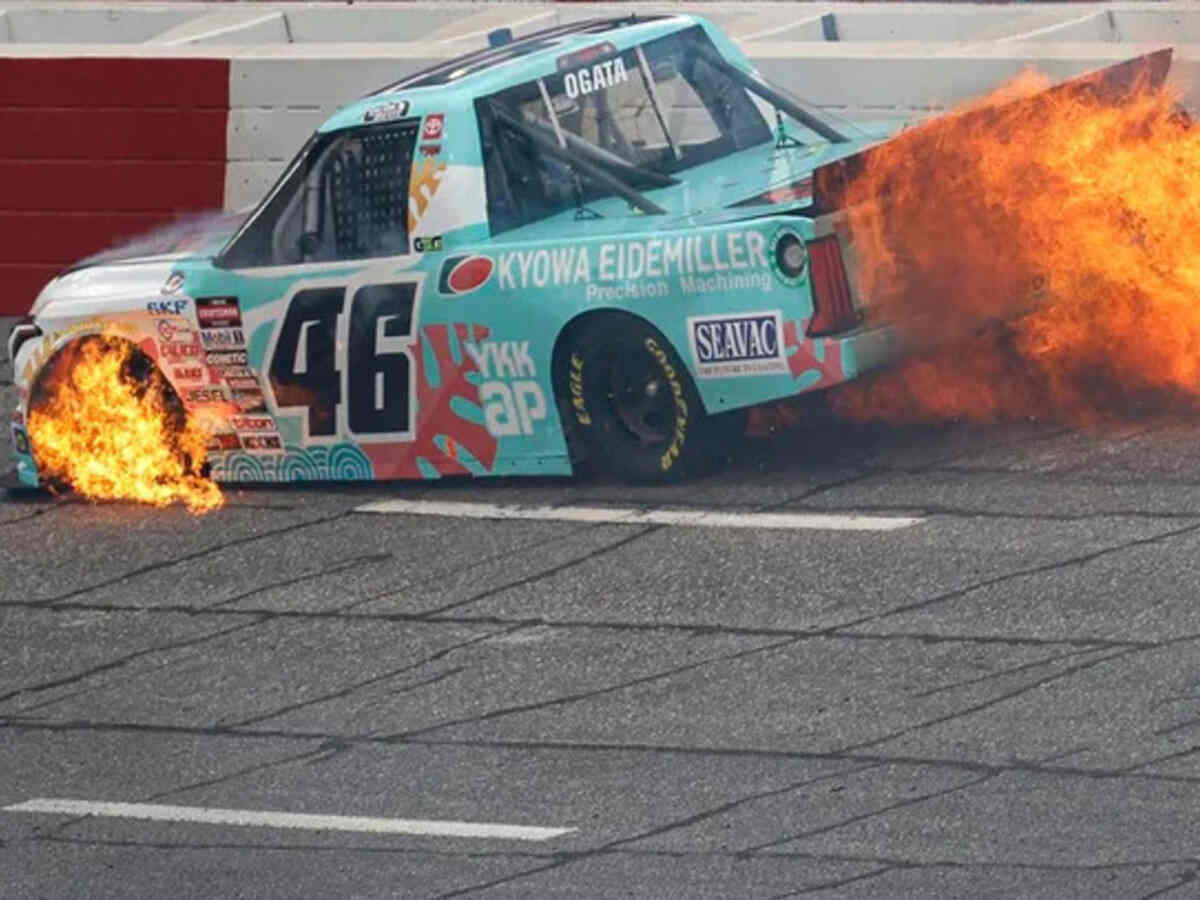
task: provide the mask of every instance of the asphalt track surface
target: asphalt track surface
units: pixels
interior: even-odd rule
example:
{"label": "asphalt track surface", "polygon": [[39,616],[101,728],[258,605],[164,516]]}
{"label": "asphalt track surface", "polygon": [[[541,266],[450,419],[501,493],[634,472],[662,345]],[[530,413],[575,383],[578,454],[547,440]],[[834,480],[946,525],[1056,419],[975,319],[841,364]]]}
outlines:
{"label": "asphalt track surface", "polygon": [[[755,442],[721,475],[676,489],[633,489],[600,479],[238,489],[211,515],[16,493],[0,501],[0,897],[22,898],[720,898],[1193,897],[1200,889],[1195,817],[1200,800],[1200,423],[1087,435],[1047,425],[841,430]],[[784,512],[857,512],[922,520],[894,531],[862,532],[511,520],[355,512],[363,503],[396,500]],[[153,804],[164,820],[10,808],[38,800]],[[417,820],[416,833],[319,826],[282,828],[283,814]],[[574,829],[545,840],[435,832],[445,821]],[[0,443],[0,472],[13,467],[7,440]]]}

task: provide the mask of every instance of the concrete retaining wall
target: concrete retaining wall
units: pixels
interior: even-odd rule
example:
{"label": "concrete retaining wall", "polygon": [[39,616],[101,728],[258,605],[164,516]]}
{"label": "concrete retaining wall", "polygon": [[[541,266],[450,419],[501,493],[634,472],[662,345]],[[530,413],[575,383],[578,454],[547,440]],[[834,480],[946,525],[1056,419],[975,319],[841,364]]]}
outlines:
{"label": "concrete retaining wall", "polygon": [[[341,104],[424,66],[483,45],[488,31],[506,25],[518,35],[571,20],[630,13],[630,5],[523,3],[192,3],[123,5],[0,2],[0,198],[0,226],[0,313],[24,311],[39,284],[60,265],[179,212],[205,207],[241,208],[258,200],[311,131]],[[691,11],[706,15],[733,36],[768,77],[832,113],[849,118],[917,119],[983,92],[1031,65],[1059,79],[1171,44],[1177,48],[1173,78],[1186,104],[1200,109],[1200,9],[1189,3],[935,4],[770,2],[637,5],[638,13]],[[123,66],[135,66],[139,76],[113,75]]]}

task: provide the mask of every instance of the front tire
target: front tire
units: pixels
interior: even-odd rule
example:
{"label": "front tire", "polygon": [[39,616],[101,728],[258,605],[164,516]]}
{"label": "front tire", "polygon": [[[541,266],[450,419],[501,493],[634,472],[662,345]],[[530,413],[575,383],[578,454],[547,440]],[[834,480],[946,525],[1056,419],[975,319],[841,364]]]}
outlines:
{"label": "front tire", "polygon": [[558,392],[568,400],[569,427],[584,446],[589,461],[634,482],[664,483],[709,471],[725,460],[726,416],[710,417],[704,410],[694,384],[679,357],[659,332],[638,319],[623,316],[607,318],[586,326],[570,346]]}

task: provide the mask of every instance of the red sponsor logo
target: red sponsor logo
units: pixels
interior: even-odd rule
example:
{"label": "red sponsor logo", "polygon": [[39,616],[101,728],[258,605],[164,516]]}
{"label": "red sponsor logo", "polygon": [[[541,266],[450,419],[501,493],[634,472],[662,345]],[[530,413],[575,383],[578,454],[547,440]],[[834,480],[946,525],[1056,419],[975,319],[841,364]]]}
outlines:
{"label": "red sponsor logo", "polygon": [[178,380],[191,381],[203,380],[205,376],[205,371],[203,367],[177,367],[173,369],[173,377]]}
{"label": "red sponsor logo", "polygon": [[210,366],[224,366],[245,367],[247,364],[247,356],[245,351],[235,351],[215,352],[211,350],[207,352],[207,360]]}
{"label": "red sponsor logo", "polygon": [[244,447],[249,450],[273,450],[282,449],[281,441],[278,435],[251,435],[243,438],[242,441]]}
{"label": "red sponsor logo", "polygon": [[426,116],[423,127],[422,136],[423,140],[433,141],[438,140],[442,137],[444,130],[444,114],[439,113]]}
{"label": "red sponsor logo", "polygon": [[431,157],[440,154],[442,148],[441,144],[422,144],[419,148],[422,155]]}
{"label": "red sponsor logo", "polygon": [[194,389],[187,392],[187,399],[189,403],[197,404],[212,403],[222,403],[226,402],[226,397],[223,391],[218,388],[206,388],[202,389]]}
{"label": "red sponsor logo", "polygon": [[191,358],[200,357],[202,350],[198,344],[192,343],[168,342],[160,342],[160,348],[164,357],[179,359],[180,358]]}
{"label": "red sponsor logo", "polygon": [[242,412],[250,412],[265,411],[265,401],[261,392],[257,390],[253,391],[242,391],[234,390],[232,393],[232,399],[235,406]]}
{"label": "red sponsor logo", "polygon": [[231,433],[221,433],[210,436],[207,442],[207,448],[209,452],[219,452],[239,449],[242,445],[238,435]]}
{"label": "red sponsor logo", "polygon": [[160,319],[157,323],[157,328],[161,340],[175,342],[184,342],[197,340],[195,334],[188,324],[170,320]]}
{"label": "red sponsor logo", "polygon": [[233,416],[230,421],[238,431],[274,431],[274,426],[273,420],[269,417],[243,416]]}
{"label": "red sponsor logo", "polygon": [[438,289],[443,293],[462,294],[471,292],[486,283],[494,269],[493,260],[486,256],[477,255],[473,256],[459,256],[450,258],[444,263]]}
{"label": "red sponsor logo", "polygon": [[235,389],[252,391],[259,389],[258,380],[252,377],[248,378],[242,377],[231,377],[226,379],[230,387]]}
{"label": "red sponsor logo", "polygon": [[216,328],[241,327],[242,323],[236,298],[230,297],[213,297],[195,299],[197,317],[202,328]]}

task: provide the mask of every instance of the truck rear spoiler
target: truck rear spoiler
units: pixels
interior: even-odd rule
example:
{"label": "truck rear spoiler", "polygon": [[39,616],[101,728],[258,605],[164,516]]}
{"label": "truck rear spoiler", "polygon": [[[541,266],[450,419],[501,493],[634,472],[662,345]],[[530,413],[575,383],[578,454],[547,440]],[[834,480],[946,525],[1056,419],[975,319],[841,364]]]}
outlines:
{"label": "truck rear spoiler", "polygon": [[[1035,104],[1042,98],[1054,95],[1075,95],[1094,98],[1104,105],[1118,105],[1133,95],[1139,88],[1148,87],[1156,89],[1164,82],[1172,61],[1172,48],[1166,48],[1072,78],[1037,94],[996,105],[991,105],[948,116],[941,121],[953,121],[956,128],[987,128],[989,121],[998,121],[1000,110],[1007,114],[1018,104]],[[813,216],[831,212],[844,207],[846,186],[869,165],[873,155],[885,142],[855,154],[816,168],[813,174]],[[924,129],[937,129],[940,120],[934,119],[918,126]],[[931,178],[937,173],[929,172]]]}

